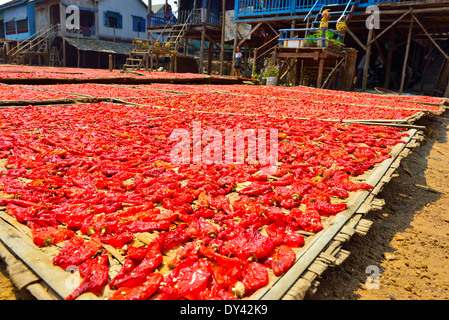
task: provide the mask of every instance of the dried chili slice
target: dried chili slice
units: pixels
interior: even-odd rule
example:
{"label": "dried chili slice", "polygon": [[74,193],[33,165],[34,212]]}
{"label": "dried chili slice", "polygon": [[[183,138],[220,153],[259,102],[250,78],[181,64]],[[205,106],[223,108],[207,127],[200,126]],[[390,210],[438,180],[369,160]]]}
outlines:
{"label": "dried chili slice", "polygon": [[102,254],[93,259],[89,259],[79,266],[80,275],[83,279],[79,287],[75,289],[73,293],[66,298],[66,300],[74,300],[82,294],[86,292],[90,292],[96,295],[98,295],[106,285],[108,281],[109,265],[108,253],[104,252]]}
{"label": "dried chili slice", "polygon": [[276,276],[280,276],[291,268],[295,262],[296,256],[293,250],[287,245],[281,244],[275,248],[271,254],[265,258],[262,263],[267,266],[271,268]]}
{"label": "dried chili slice", "polygon": [[54,244],[56,244],[69,239],[75,236],[75,232],[71,230],[65,229],[60,229],[52,227],[45,227],[41,228],[39,227],[35,227],[31,229],[34,243],[41,247],[45,247]]}
{"label": "dried chili slice", "polygon": [[68,240],[64,245],[58,255],[53,258],[53,263],[58,266],[64,269],[68,267],[73,265],[77,266],[94,256],[101,248],[101,243],[96,239],[92,239],[86,242],[85,242],[83,238],[79,236],[75,236]]}
{"label": "dried chili slice", "polygon": [[108,298],[108,300],[146,300],[150,298],[158,289],[163,279],[162,274],[158,273],[150,273],[141,285],[132,287],[121,287],[116,291],[115,291],[113,295]]}
{"label": "dried chili slice", "polygon": [[116,289],[120,287],[133,287],[142,284],[150,273],[151,273],[162,264],[163,258],[162,254],[158,250],[150,249],[146,254],[142,261],[136,262],[131,259],[126,259],[124,264],[122,268],[116,276],[112,280],[109,285],[111,289]]}
{"label": "dried chili slice", "polygon": [[182,298],[191,299],[196,299],[198,295],[206,289],[209,280],[212,273],[212,270],[209,262],[201,259],[192,261],[191,258],[182,262],[164,279],[165,285],[161,286],[160,289],[161,294],[157,299],[164,300],[174,300]]}

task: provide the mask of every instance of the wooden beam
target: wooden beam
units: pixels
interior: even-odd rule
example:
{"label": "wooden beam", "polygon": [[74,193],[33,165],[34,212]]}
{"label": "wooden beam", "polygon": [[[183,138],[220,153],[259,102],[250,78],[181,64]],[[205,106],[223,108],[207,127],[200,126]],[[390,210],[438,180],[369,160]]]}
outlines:
{"label": "wooden beam", "polygon": [[371,41],[373,34],[374,31],[373,28],[369,30],[367,42],[366,51],[366,55],[363,73],[362,86],[362,91],[366,91],[367,83],[368,72],[370,60],[371,50]]}
{"label": "wooden beam", "polygon": [[220,67],[220,75],[223,75],[224,69],[224,55],[225,45],[224,41],[225,37],[226,15],[225,13],[226,9],[226,0],[222,0],[222,23],[221,38],[220,57],[220,62],[221,60]]}
{"label": "wooden beam", "polygon": [[63,67],[66,67],[67,66],[67,62],[66,47],[66,40],[67,39],[63,38]]}
{"label": "wooden beam", "polygon": [[327,84],[329,80],[333,74],[338,68],[345,60],[345,58],[343,58],[343,60],[342,58],[329,74],[325,80],[321,88],[322,89],[324,89]]}
{"label": "wooden beam", "polygon": [[351,36],[364,51],[366,51],[366,47],[352,31],[347,27],[346,31],[350,36],[351,34]]}
{"label": "wooden beam", "polygon": [[412,30],[413,28],[414,19],[411,19],[410,24],[408,35],[408,38],[406,50],[405,54],[404,59],[402,74],[400,87],[399,92],[399,94],[402,94],[404,87],[405,80],[405,76],[407,71],[407,64],[410,47]]}
{"label": "wooden beam", "polygon": [[323,73],[324,65],[325,60],[324,59],[320,59],[319,62],[318,74],[317,79],[317,88],[321,88],[322,78]]}
{"label": "wooden beam", "polygon": [[235,57],[238,40],[238,23],[236,23],[235,26],[235,32],[233,48],[232,62],[230,75],[232,76],[234,73]]}
{"label": "wooden beam", "polygon": [[422,93],[424,91],[424,87],[426,75],[426,72],[432,59],[431,58],[432,53],[434,48],[433,43],[431,43],[427,54],[425,57],[426,60],[422,71],[421,87],[420,89]]}
{"label": "wooden beam", "polygon": [[404,13],[397,19],[385,29],[375,37],[370,41],[372,42],[376,40],[382,36],[384,34],[391,28],[395,25],[407,15],[412,12],[413,8],[410,8],[409,10]]}
{"label": "wooden beam", "polygon": [[428,37],[439,51],[440,51],[447,60],[449,60],[449,57],[441,48],[430,35],[414,14],[412,14],[413,19],[414,19],[426,34]]}
{"label": "wooden beam", "polygon": [[393,29],[391,35],[390,40],[388,44],[388,49],[386,66],[385,79],[384,84],[384,88],[388,89],[390,85],[391,68],[392,61],[394,49],[394,45],[396,32],[396,29]]}
{"label": "wooden beam", "polygon": [[204,24],[201,32],[201,36],[200,53],[199,71],[199,74],[202,74],[203,72],[204,54],[204,49],[206,32]]}
{"label": "wooden beam", "polygon": [[256,31],[262,24],[262,22],[260,22],[253,28],[252,28],[250,32],[246,35],[245,36],[238,44],[238,46],[240,46],[250,37],[252,33]]}

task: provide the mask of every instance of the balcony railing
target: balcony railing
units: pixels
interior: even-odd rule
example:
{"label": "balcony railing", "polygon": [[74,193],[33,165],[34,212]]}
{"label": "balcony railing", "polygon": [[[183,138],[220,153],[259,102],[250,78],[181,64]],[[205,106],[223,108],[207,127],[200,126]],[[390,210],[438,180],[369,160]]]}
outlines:
{"label": "balcony railing", "polygon": [[221,13],[211,11],[204,8],[193,9],[192,15],[190,10],[182,10],[173,12],[163,13],[165,12],[159,13],[149,14],[147,17],[148,27],[155,27],[169,25],[182,25],[186,23],[191,24],[196,24],[207,23],[217,25],[221,25]]}
{"label": "balcony railing", "polygon": [[[256,16],[260,16],[284,14],[306,14],[313,8],[318,12],[323,5],[335,4],[339,4],[343,5],[347,4],[349,0],[235,0],[235,4],[236,18],[242,18]],[[387,2],[398,2],[409,1],[407,0],[358,0],[358,7],[365,7],[373,4]]]}

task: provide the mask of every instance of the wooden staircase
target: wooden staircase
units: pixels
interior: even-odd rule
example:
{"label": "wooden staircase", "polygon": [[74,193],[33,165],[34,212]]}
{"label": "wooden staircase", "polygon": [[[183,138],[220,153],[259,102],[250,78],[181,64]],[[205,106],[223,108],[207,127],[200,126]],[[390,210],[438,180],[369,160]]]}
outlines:
{"label": "wooden staircase", "polygon": [[[184,39],[190,27],[192,14],[194,12],[194,8],[189,14],[187,18],[183,24],[176,24],[171,20],[175,18],[172,16],[159,34],[158,38],[153,43],[148,39],[133,39],[132,49],[126,62],[123,66],[122,72],[130,71],[138,71],[143,68],[147,69],[149,67],[145,64],[152,58],[153,54],[157,55],[177,55],[181,45],[182,40]],[[168,40],[164,43],[160,40],[164,34],[169,35],[165,38]],[[155,45],[159,42],[159,46]]]}
{"label": "wooden staircase", "polygon": [[350,0],[346,3],[326,4],[322,5],[319,11],[316,15],[314,20],[312,22],[312,27],[317,28],[319,27],[322,14],[324,10],[329,9],[330,19],[328,22],[330,27],[331,24],[334,24],[336,26],[338,22],[342,21],[347,24],[352,17],[356,9],[358,2],[353,0]]}
{"label": "wooden staircase", "polygon": [[32,61],[34,55],[40,56],[49,57],[51,53],[52,44],[57,35],[60,30],[60,25],[54,25],[47,29],[41,30],[37,32],[28,38],[22,41],[12,50],[8,54],[8,59],[9,63],[14,64],[26,64],[26,58],[30,58],[30,61]]}
{"label": "wooden staircase", "polygon": [[144,65],[148,60],[150,56],[152,46],[148,39],[141,39],[133,38],[132,43],[132,48],[130,54],[125,63],[123,67],[122,71],[127,72],[125,71],[131,70],[138,71],[144,67]]}

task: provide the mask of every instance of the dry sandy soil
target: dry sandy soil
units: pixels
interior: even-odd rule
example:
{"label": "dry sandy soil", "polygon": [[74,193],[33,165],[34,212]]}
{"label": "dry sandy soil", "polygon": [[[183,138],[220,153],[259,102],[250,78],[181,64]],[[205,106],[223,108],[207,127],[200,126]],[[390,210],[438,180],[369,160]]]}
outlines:
{"label": "dry sandy soil", "polygon": [[[428,300],[434,299],[443,300],[449,299],[449,223],[449,143],[448,139],[449,111],[438,117],[422,119],[415,124],[424,125],[428,128],[426,141],[403,161],[404,165],[398,169],[399,177],[390,181],[378,196],[387,202],[383,209],[370,212],[365,218],[374,222],[366,236],[355,236],[343,247],[352,253],[341,266],[329,269],[318,279],[321,283],[316,293],[306,299],[317,300]],[[5,264],[0,259],[0,300],[33,300],[33,296],[26,291],[19,291],[15,289],[8,276]],[[368,266],[373,266],[379,270],[377,290],[366,285],[366,280],[375,274],[365,272]]]}

